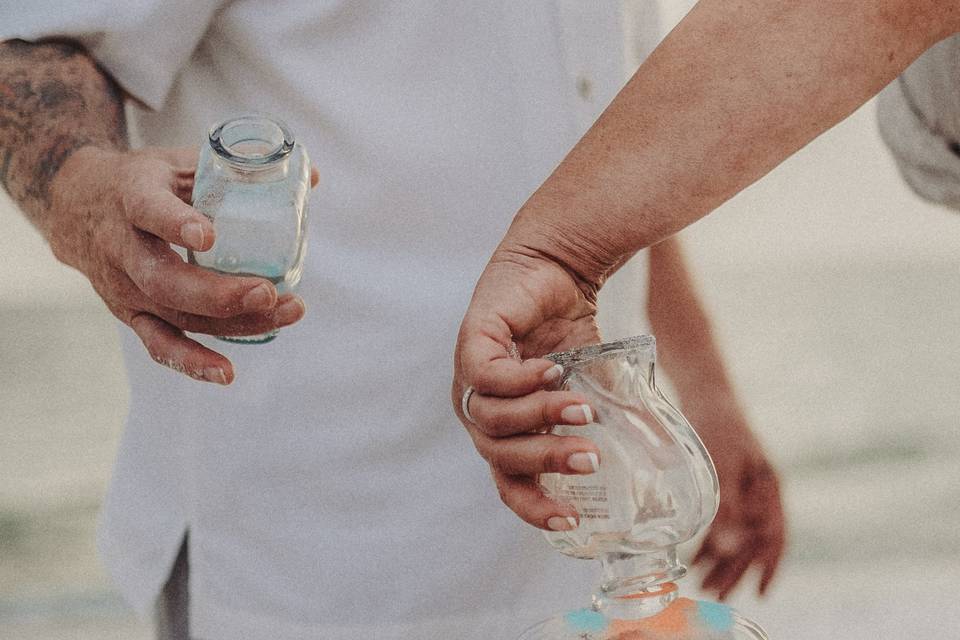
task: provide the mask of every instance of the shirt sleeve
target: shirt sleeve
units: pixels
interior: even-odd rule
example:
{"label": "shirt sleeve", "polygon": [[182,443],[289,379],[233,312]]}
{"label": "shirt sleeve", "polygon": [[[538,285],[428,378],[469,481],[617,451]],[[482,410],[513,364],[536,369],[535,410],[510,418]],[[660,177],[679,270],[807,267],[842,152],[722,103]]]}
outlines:
{"label": "shirt sleeve", "polygon": [[892,153],[902,177],[917,194],[927,200],[960,210],[960,38],[956,36],[943,41],[926,52],[880,94],[877,107],[879,127],[882,138]]}
{"label": "shirt sleeve", "polygon": [[223,0],[73,0],[67,1],[45,0],[0,1],[0,40],[19,39],[30,41],[46,38],[68,38],[82,43],[103,68],[130,94],[156,111],[162,107],[179,71],[189,59],[202,38]]}

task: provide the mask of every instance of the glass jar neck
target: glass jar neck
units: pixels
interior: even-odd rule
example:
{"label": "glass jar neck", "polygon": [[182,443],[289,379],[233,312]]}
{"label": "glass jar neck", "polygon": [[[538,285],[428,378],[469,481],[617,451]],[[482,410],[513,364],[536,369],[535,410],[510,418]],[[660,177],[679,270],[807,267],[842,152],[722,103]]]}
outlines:
{"label": "glass jar neck", "polygon": [[245,116],[225,121],[212,128],[208,137],[215,161],[219,169],[231,174],[231,178],[242,181],[259,181],[270,180],[285,176],[288,169],[289,159],[295,143],[292,133],[282,122],[262,116]]}
{"label": "glass jar neck", "polygon": [[686,567],[679,562],[675,546],[653,552],[641,554],[621,554],[611,553],[601,556],[602,570],[602,582],[593,597],[595,609],[610,617],[624,620],[644,618],[659,613],[678,597],[678,589],[675,582],[686,575]]}

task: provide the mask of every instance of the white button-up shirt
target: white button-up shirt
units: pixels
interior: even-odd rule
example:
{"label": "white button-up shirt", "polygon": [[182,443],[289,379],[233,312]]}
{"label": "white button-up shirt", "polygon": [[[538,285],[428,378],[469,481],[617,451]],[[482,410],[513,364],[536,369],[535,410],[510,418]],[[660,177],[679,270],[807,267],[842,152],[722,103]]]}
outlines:
{"label": "white button-up shirt", "polygon": [[[500,503],[487,468],[451,412],[449,393],[452,347],[474,283],[514,214],[618,91],[625,79],[624,4],[618,1],[281,0],[133,0],[56,2],[35,0],[0,7],[0,37],[63,36],[79,38],[127,91],[150,109],[136,111],[134,122],[146,145],[199,145],[209,124],[253,110],[283,118],[308,149],[323,178],[311,204],[307,262],[300,291],[309,309],[305,319],[265,346],[232,345],[202,338],[234,361],[238,378],[229,389],[197,383],[154,364],[131,332],[123,330],[132,406],[102,520],[100,549],[116,582],[136,608],[148,611],[189,528],[192,633],[203,639],[283,640],[329,638],[511,638],[534,621],[585,600],[597,577],[592,564],[562,557]],[[622,313],[608,321],[608,336],[640,332],[645,280],[629,267],[610,287]],[[656,30],[650,4],[634,1],[630,34],[641,24],[641,49],[652,45]]]}

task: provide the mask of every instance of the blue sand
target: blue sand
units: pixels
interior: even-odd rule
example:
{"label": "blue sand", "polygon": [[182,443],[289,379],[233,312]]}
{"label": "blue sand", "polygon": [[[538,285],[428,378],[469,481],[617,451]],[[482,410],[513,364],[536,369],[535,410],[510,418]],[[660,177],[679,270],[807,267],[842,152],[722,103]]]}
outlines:
{"label": "blue sand", "polygon": [[606,617],[602,614],[596,611],[589,609],[581,609],[565,614],[564,618],[567,624],[576,632],[597,632],[602,631],[606,628],[608,623]]}
{"label": "blue sand", "polygon": [[730,630],[733,625],[733,618],[731,609],[724,605],[712,602],[702,601],[698,601],[697,604],[699,617],[705,622],[708,627],[715,631],[724,632]]}

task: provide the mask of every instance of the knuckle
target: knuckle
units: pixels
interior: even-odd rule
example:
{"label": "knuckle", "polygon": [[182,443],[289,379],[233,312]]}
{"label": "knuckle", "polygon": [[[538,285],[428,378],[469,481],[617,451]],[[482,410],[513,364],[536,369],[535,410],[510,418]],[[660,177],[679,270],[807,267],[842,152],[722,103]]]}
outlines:
{"label": "knuckle", "polygon": [[147,205],[147,196],[137,183],[133,183],[128,185],[123,190],[120,197],[121,207],[125,215],[130,219],[135,219],[143,212]]}
{"label": "knuckle", "polygon": [[567,456],[565,452],[557,447],[551,447],[544,450],[540,455],[539,464],[541,469],[545,472],[561,472],[566,470],[566,460]]}
{"label": "knuckle", "polygon": [[498,457],[490,452],[477,448],[478,455],[493,468],[501,469],[500,461]]}
{"label": "knuckle", "polygon": [[493,412],[487,415],[485,421],[477,423],[483,425],[483,429],[487,435],[494,437],[504,437],[512,432],[513,421],[508,414],[501,412]]}
{"label": "knuckle", "polygon": [[138,160],[132,155],[138,152],[130,152],[126,162],[119,162],[114,168],[114,173],[116,180],[115,184],[119,186],[121,193],[135,183],[137,174],[134,168]]}
{"label": "knuckle", "polygon": [[472,385],[478,393],[486,393],[490,391],[490,383],[489,364],[485,364],[471,376],[473,381]]}
{"label": "knuckle", "polygon": [[541,426],[550,426],[559,421],[558,418],[553,417],[558,416],[559,411],[556,407],[552,406],[550,402],[545,399],[541,398],[539,405],[539,417]]}
{"label": "knuckle", "polygon": [[155,265],[147,263],[139,266],[137,277],[139,287],[150,299],[157,299],[163,294],[164,288],[164,281],[159,276]]}
{"label": "knuckle", "polygon": [[143,169],[144,173],[167,181],[171,181],[176,177],[176,172],[174,168],[167,160],[155,157],[146,157],[143,161]]}
{"label": "knuckle", "polygon": [[513,507],[511,500],[510,500],[508,491],[504,488],[498,486],[498,493],[500,501],[507,507],[512,509]]}
{"label": "knuckle", "polygon": [[155,304],[173,307],[179,307],[182,303],[183,295],[177,293],[177,286],[169,270],[164,268],[164,261],[151,256],[142,259],[137,267],[137,275],[135,279],[138,287],[146,297]]}
{"label": "knuckle", "polygon": [[131,328],[133,327],[149,356],[156,362],[162,364],[166,364],[163,356],[157,346],[156,341],[152,335],[142,329],[144,327],[136,328],[136,315],[130,321]]}
{"label": "knuckle", "polygon": [[483,459],[493,468],[497,467],[496,461],[497,459],[493,451],[484,440],[483,438],[475,437],[473,439],[476,450],[478,454]]}
{"label": "knuckle", "polygon": [[490,456],[487,460],[490,467],[503,474],[515,474],[518,470],[509,457],[495,454]]}
{"label": "knuckle", "polygon": [[68,248],[71,244],[58,234],[51,234],[49,241],[49,246],[54,257],[61,263],[67,264],[69,257]]}
{"label": "knuckle", "polygon": [[182,330],[193,331],[199,329],[198,324],[194,321],[194,317],[187,313],[180,311],[171,309],[163,314],[163,319],[170,324]]}
{"label": "knuckle", "polygon": [[131,180],[137,180],[153,182],[157,180],[164,181],[165,184],[172,179],[175,173],[172,166],[165,160],[145,153],[140,153],[128,165],[128,174]]}
{"label": "knuckle", "polygon": [[512,509],[512,502],[510,492],[496,472],[495,468],[491,466],[491,470],[493,474],[495,485],[497,489],[499,498],[503,504]]}
{"label": "knuckle", "polygon": [[127,308],[109,301],[101,296],[106,307],[115,318],[125,324],[130,325],[132,321],[132,313]]}

